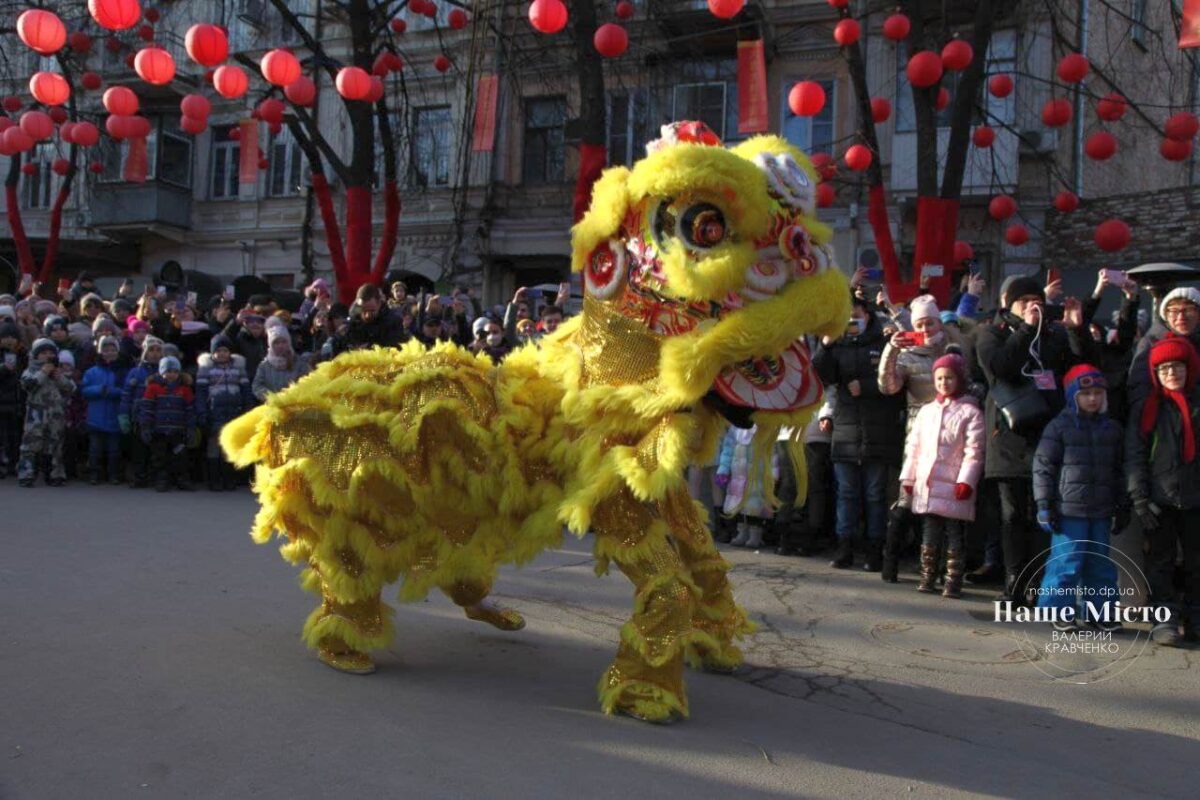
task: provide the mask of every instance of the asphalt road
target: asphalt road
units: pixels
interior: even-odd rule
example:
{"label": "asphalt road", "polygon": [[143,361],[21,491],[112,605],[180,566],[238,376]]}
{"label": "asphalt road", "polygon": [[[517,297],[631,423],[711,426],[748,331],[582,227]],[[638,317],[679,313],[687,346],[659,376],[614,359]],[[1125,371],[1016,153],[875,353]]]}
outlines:
{"label": "asphalt road", "polygon": [[528,628],[508,635],[469,621],[442,597],[397,608],[397,638],[372,677],[343,676],[320,664],[299,642],[299,628],[315,601],[297,587],[294,569],[246,536],[255,506],[249,493],[169,495],[111,487],[20,490],[11,479],[0,484],[0,798],[323,798],[336,796],[434,798],[1021,796],[1026,797],[1195,797],[1200,711],[1200,675],[1194,650],[1146,650],[1117,675],[1083,685],[1050,678],[1029,659],[1016,628],[991,622],[990,595],[976,591],[960,602],[917,594],[911,581],[886,587],[873,575],[832,571],[821,561],[741,551],[730,553],[737,596],[762,628],[748,645],[748,666],[736,676],[689,674],[692,719],[666,728],[599,714],[594,691],[630,605],[631,587],[618,575],[594,578],[587,542],[574,541],[521,570],[504,570],[496,592],[526,614]]}

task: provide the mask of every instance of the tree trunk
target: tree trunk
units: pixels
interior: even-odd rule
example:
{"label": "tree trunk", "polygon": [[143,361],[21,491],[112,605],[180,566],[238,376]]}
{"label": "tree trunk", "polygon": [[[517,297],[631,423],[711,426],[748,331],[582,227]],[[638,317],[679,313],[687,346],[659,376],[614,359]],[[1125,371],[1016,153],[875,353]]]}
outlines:
{"label": "tree trunk", "polygon": [[60,241],[63,209],[70,195],[77,170],[76,165],[76,148],[73,144],[70,148],[68,170],[60,187],[51,211],[47,242],[39,275],[37,280],[44,285],[51,283],[53,279],[56,259]]}
{"label": "tree trunk", "polygon": [[579,166],[573,199],[573,221],[579,221],[590,205],[592,187],[607,164],[606,137],[606,117],[603,64],[592,43],[597,24],[596,10],[593,0],[585,0],[572,6],[580,97],[579,119],[582,132],[579,154]]}
{"label": "tree trunk", "polygon": [[18,184],[20,176],[20,155],[14,155],[10,160],[9,173],[5,181],[6,209],[12,237],[17,252],[19,269],[22,274],[35,275],[36,269],[28,239],[24,229],[18,194]]}

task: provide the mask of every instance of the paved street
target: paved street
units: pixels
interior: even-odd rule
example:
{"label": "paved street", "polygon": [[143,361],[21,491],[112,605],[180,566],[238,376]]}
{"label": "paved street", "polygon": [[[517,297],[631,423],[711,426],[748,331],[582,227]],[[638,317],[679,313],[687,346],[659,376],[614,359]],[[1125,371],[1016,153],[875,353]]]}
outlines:
{"label": "paved street", "polygon": [[823,561],[733,551],[736,594],[762,628],[748,647],[748,667],[738,676],[689,675],[692,720],[665,728],[600,715],[593,687],[613,652],[618,626],[630,608],[630,586],[618,575],[595,579],[586,542],[574,541],[519,571],[505,570],[496,591],[526,614],[527,630],[508,635],[466,620],[442,597],[397,609],[397,639],[371,678],[343,676],[318,663],[297,637],[313,599],[297,588],[296,570],[246,536],[255,507],[251,495],[165,494],[108,487],[23,490],[11,480],[0,483],[0,688],[0,798],[320,798],[336,796],[438,798],[1010,796],[1195,797],[1200,709],[1200,669],[1196,651],[1149,649],[1120,676],[1087,685],[1051,681],[1029,662],[1009,627],[992,623],[990,593],[955,602],[915,593],[912,581],[885,587],[875,575],[830,571]]}

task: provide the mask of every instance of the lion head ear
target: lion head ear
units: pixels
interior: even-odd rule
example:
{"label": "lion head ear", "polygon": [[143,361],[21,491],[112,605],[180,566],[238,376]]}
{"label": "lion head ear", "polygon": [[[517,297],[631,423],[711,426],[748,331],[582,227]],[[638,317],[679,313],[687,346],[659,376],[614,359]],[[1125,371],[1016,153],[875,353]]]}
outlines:
{"label": "lion head ear", "polygon": [[606,169],[593,186],[590,205],[585,215],[572,229],[572,271],[582,271],[588,262],[590,256],[600,245],[618,234],[629,205],[627,186],[630,170],[623,166]]}

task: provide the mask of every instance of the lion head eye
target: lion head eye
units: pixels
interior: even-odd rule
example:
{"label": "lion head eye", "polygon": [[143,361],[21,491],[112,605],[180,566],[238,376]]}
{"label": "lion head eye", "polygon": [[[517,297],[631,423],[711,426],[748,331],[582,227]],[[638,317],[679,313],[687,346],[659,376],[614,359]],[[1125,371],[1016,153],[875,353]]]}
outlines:
{"label": "lion head eye", "polygon": [[709,249],[715,247],[725,240],[728,231],[723,212],[714,205],[707,203],[698,203],[687,208],[679,218],[679,235],[690,247],[698,249]]}

